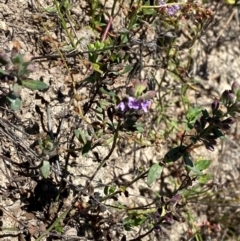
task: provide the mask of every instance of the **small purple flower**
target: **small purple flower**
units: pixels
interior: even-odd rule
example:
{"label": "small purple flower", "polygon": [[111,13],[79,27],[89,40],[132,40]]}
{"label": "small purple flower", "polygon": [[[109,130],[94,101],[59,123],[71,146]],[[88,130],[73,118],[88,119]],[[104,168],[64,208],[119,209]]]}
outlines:
{"label": "small purple flower", "polygon": [[[167,6],[166,9],[169,15],[173,16],[180,8],[180,6],[178,5],[174,5],[170,6]],[[163,6],[167,4],[162,0],[160,0],[159,3],[159,5]]]}
{"label": "small purple flower", "polygon": [[171,213],[167,213],[167,215],[166,213],[164,217],[166,222],[171,225],[174,223],[173,217]]}
{"label": "small purple flower", "polygon": [[214,147],[210,142],[203,140],[203,142],[207,150],[214,151]]}
{"label": "small purple flower", "polygon": [[215,99],[213,103],[211,104],[212,110],[213,112],[218,110],[219,108],[219,100]]}
{"label": "small purple flower", "polygon": [[147,101],[142,101],[141,103],[141,107],[145,113],[146,111],[147,113],[148,109],[149,105],[150,107],[151,101],[145,100]]}
{"label": "small purple flower", "polygon": [[127,107],[126,105],[123,101],[119,103],[117,107],[119,109],[123,112],[123,110],[124,112]]}
{"label": "small purple flower", "polygon": [[231,104],[235,103],[236,99],[237,101],[237,96],[230,90],[225,90],[222,94],[221,99],[224,103],[229,104],[229,103]]}
{"label": "small purple flower", "polygon": [[126,102],[126,100],[121,101],[118,105],[117,108],[121,110],[121,111],[125,111],[129,109],[132,110],[144,110],[142,111],[147,112],[149,107],[151,103],[151,101],[147,100],[136,99],[132,97],[128,97]]}
{"label": "small purple flower", "polygon": [[140,105],[141,105],[140,101],[132,97],[128,97],[128,107],[131,109],[139,110],[140,109]]}
{"label": "small purple flower", "polygon": [[237,120],[231,117],[228,118],[222,121],[222,124],[234,124],[236,121]]}
{"label": "small purple flower", "polygon": [[236,81],[235,80],[232,84],[231,89],[233,93],[237,94],[237,93],[240,89],[240,84]]}
{"label": "small purple flower", "polygon": [[173,15],[181,8],[177,5],[172,5],[174,6],[170,6],[169,5],[168,10],[169,15]]}
{"label": "small purple flower", "polygon": [[221,129],[227,131],[231,129],[231,126],[228,124],[224,123],[221,125]]}
{"label": "small purple flower", "polygon": [[177,193],[171,198],[170,202],[175,204],[179,202],[180,202],[181,198],[182,198],[180,194],[178,193]]}
{"label": "small purple flower", "polygon": [[159,0],[159,5],[166,5],[166,4],[163,0]]}

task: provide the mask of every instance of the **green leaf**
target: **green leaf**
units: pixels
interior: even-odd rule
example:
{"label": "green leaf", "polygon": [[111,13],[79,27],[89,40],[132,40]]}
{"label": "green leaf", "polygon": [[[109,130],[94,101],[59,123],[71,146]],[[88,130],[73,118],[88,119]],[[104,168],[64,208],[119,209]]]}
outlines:
{"label": "green leaf", "polygon": [[146,221],[146,216],[142,215],[139,215],[138,217],[133,220],[133,224],[134,226],[138,226],[142,224]]}
{"label": "green leaf", "polygon": [[213,133],[216,138],[220,138],[224,137],[224,135],[219,129],[215,128],[213,128],[212,131]]}
{"label": "green leaf", "polygon": [[74,133],[77,138],[82,144],[86,144],[87,142],[88,133],[86,131],[74,130]]}
{"label": "green leaf", "polygon": [[107,146],[111,143],[113,142],[114,136],[112,136],[104,142],[103,146]]}
{"label": "green leaf", "polygon": [[193,166],[188,166],[186,167],[195,173],[199,175],[202,175],[202,172],[197,168],[196,167],[196,166],[191,167]]}
{"label": "green leaf", "polygon": [[198,160],[195,164],[195,167],[202,171],[206,169],[211,165],[212,161],[211,160],[207,160],[202,159]]}
{"label": "green leaf", "polygon": [[143,11],[144,15],[151,15],[152,16],[156,14],[156,10],[149,8],[143,8]]}
{"label": "green leaf", "polygon": [[140,97],[145,89],[147,88],[147,83],[145,82],[141,82],[139,81],[135,84],[134,89],[134,96],[136,97]]}
{"label": "green leaf", "polygon": [[130,231],[132,227],[141,225],[142,224],[146,221],[146,216],[145,216],[141,214],[136,216],[133,214],[128,217],[124,219],[123,220],[123,224],[125,229],[129,231],[129,229]]}
{"label": "green leaf", "polygon": [[14,102],[12,102],[10,106],[13,111],[15,111],[20,110],[22,101],[21,100],[20,98],[16,98],[18,99],[14,100]]}
{"label": "green leaf", "polygon": [[155,180],[159,178],[162,172],[162,167],[158,164],[153,164],[150,169],[148,173],[147,180],[147,184],[150,186]]}
{"label": "green leaf", "polygon": [[208,174],[205,174],[201,176],[198,178],[198,182],[201,184],[205,184],[210,180],[211,180],[213,176],[211,174],[207,173]]}
{"label": "green leaf", "polygon": [[121,43],[123,43],[123,44],[128,42],[128,36],[126,34],[122,34],[121,37]]}
{"label": "green leaf", "polygon": [[10,104],[10,108],[14,111],[16,111],[20,109],[21,107],[21,103],[22,103],[21,99],[15,96],[14,93],[10,92],[12,93],[9,93],[7,97],[6,97],[9,104]]}
{"label": "green leaf", "polygon": [[12,58],[12,63],[16,65],[21,64],[23,61],[23,56],[25,55],[19,54],[18,54]]}
{"label": "green leaf", "polygon": [[87,154],[91,149],[91,146],[92,142],[91,141],[87,141],[85,145],[83,146],[82,150],[82,154],[83,156]]}
{"label": "green leaf", "polygon": [[95,46],[97,50],[105,48],[104,47],[104,43],[97,40],[95,43]]}
{"label": "green leaf", "polygon": [[63,231],[63,229],[61,225],[60,221],[56,223],[55,226],[55,231],[58,233],[62,233]]}
{"label": "green leaf", "polygon": [[197,107],[195,108],[193,108],[189,110],[186,116],[187,121],[191,123],[195,121],[202,112],[202,109]]}
{"label": "green leaf", "polygon": [[99,90],[103,93],[110,96],[115,97],[116,94],[114,92],[105,90],[102,86]]}
{"label": "green leaf", "polygon": [[74,133],[77,139],[79,139],[80,135],[80,131],[77,129],[73,131],[75,132]]}
{"label": "green leaf", "polygon": [[40,171],[42,175],[44,178],[48,178],[50,173],[50,165],[49,161],[43,161],[43,165],[40,167]]}
{"label": "green leaf", "polygon": [[88,50],[91,51],[92,51],[96,50],[95,45],[92,43],[88,45]]}
{"label": "green leaf", "polygon": [[109,102],[105,100],[100,101],[99,103],[101,107],[101,108],[105,109],[107,107],[111,106],[112,103]]}
{"label": "green leaf", "polygon": [[164,157],[164,161],[168,163],[170,162],[174,162],[178,160],[186,151],[186,146],[180,146],[173,148],[168,152],[167,153]]}
{"label": "green leaf", "polygon": [[22,86],[17,83],[14,83],[12,88],[13,90],[14,95],[17,97],[19,97],[21,95],[22,87]]}
{"label": "green leaf", "polygon": [[137,130],[137,131],[141,133],[142,132],[146,131],[146,129],[143,123],[139,122],[137,122],[134,126]]}
{"label": "green leaf", "polygon": [[103,74],[103,72],[100,68],[100,65],[95,63],[92,63],[92,66],[95,71],[101,74]]}
{"label": "green leaf", "polygon": [[125,66],[123,70],[119,72],[119,75],[122,75],[129,72],[133,69],[133,66],[129,65],[127,66]]}
{"label": "green leaf", "polygon": [[190,170],[199,175],[202,175],[201,168],[200,170],[198,166],[193,164],[193,162],[190,157],[188,153],[185,153],[183,156],[183,160],[187,170],[188,171]]}
{"label": "green leaf", "polygon": [[56,8],[52,7],[47,7],[49,8],[41,8],[40,11],[45,12],[52,13],[56,13],[57,12]]}
{"label": "green leaf", "polygon": [[108,195],[109,192],[108,191],[109,187],[107,186],[105,186],[104,189],[104,194],[107,195]]}
{"label": "green leaf", "polygon": [[111,194],[115,192],[116,188],[116,186],[114,185],[110,187],[109,190],[109,194]]}
{"label": "green leaf", "polygon": [[189,154],[187,153],[183,155],[183,160],[185,165],[188,166],[193,167],[194,165],[191,159],[190,158]]}
{"label": "green leaf", "polygon": [[32,71],[31,72],[29,68],[28,70],[28,68],[31,63],[32,62],[24,62],[18,65],[18,69],[17,73],[18,72],[17,74],[19,78],[23,79],[27,79]]}
{"label": "green leaf", "polygon": [[41,81],[37,80],[23,80],[21,81],[23,86],[31,90],[43,90],[48,88],[48,85],[45,83]]}
{"label": "green leaf", "polygon": [[0,73],[1,75],[0,76],[5,75],[7,73],[2,69],[0,69]]}

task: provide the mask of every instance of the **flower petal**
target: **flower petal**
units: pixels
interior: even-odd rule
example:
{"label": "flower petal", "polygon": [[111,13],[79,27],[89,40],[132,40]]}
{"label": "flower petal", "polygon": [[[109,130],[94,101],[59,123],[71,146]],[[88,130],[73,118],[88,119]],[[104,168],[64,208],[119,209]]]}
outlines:
{"label": "flower petal", "polygon": [[141,108],[140,104],[142,103],[140,101],[132,97],[128,97],[128,107],[131,109],[139,110]]}
{"label": "flower petal", "polygon": [[125,111],[126,107],[126,104],[124,102],[120,102],[117,107],[119,109],[122,111]]}
{"label": "flower petal", "polygon": [[151,103],[151,101],[147,100],[148,101],[143,101],[141,104],[141,108],[144,112],[148,112],[148,109]]}

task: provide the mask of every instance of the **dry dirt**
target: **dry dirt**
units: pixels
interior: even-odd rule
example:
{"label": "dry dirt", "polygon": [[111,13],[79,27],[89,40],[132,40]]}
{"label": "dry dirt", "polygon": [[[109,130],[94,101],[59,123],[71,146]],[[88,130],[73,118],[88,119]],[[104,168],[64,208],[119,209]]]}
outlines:
{"label": "dry dirt", "polygon": [[[87,122],[83,121],[75,111],[76,106],[71,85],[71,81],[66,73],[66,69],[61,61],[46,59],[34,59],[37,70],[32,76],[35,80],[40,78],[49,85],[49,89],[45,91],[30,91],[25,88],[22,96],[23,104],[20,111],[14,112],[5,107],[1,107],[0,114],[0,134],[1,138],[0,155],[0,225],[2,229],[0,233],[0,241],[30,240],[28,232],[31,236],[31,240],[35,240],[39,233],[46,230],[51,224],[55,213],[62,213],[65,209],[73,204],[74,196],[78,190],[84,186],[99,165],[96,155],[91,152],[84,158],[81,154],[70,156],[65,153],[55,156],[51,159],[53,171],[52,177],[44,181],[37,170],[27,169],[27,165],[35,167],[38,163],[33,153],[36,140],[49,134],[48,125],[50,121],[46,111],[50,110],[50,118],[52,122],[52,130],[62,149],[67,148],[68,143],[72,142],[72,147],[79,147],[79,141],[71,141],[75,129],[87,130],[88,122],[93,122],[96,117],[91,113],[85,116]],[[229,88],[232,81],[240,78],[240,59],[239,10],[220,5],[214,9],[217,4],[213,2],[212,7],[215,12],[214,19],[193,48],[191,76],[199,82],[198,89],[200,94],[196,95],[194,91],[189,93],[193,105],[203,104],[208,105],[215,96],[219,96],[225,88]],[[9,51],[16,45],[23,53],[29,53],[32,57],[57,55],[55,45],[59,46],[62,51],[67,50],[67,44],[60,46],[67,39],[60,26],[56,14],[40,11],[52,7],[52,1],[14,0],[4,1],[0,0],[0,48]],[[196,157],[200,155],[213,160],[211,171],[215,179],[216,195],[223,196],[231,203],[232,207],[224,208],[224,198],[218,206],[215,198],[209,206],[203,201],[195,204],[195,199],[189,206],[192,210],[193,220],[197,219],[200,225],[204,222],[208,222],[212,225],[217,222],[213,213],[220,212],[219,219],[233,217],[234,226],[234,231],[238,236],[240,228],[238,220],[234,218],[237,214],[239,205],[239,174],[240,166],[238,157],[240,149],[239,143],[238,125],[236,130],[228,136],[221,146],[212,153],[200,148],[195,153]],[[151,164],[161,159],[171,145],[170,140],[162,141],[160,152],[152,147],[140,148],[132,143],[120,143],[118,149],[114,151],[106,167],[100,169],[92,182],[95,191],[99,191],[103,195],[104,187],[116,184],[120,186],[125,184],[134,178],[142,167],[148,168]],[[78,51],[87,51],[87,44],[100,36],[87,28],[90,17],[87,10],[87,2],[78,0],[73,2],[71,17],[80,24],[75,34],[77,39],[81,39]],[[119,201],[129,206],[144,205],[151,202],[153,196],[152,189],[158,190],[159,183],[150,188],[140,179],[129,191],[130,199],[120,195]],[[81,83],[89,74],[87,64],[82,61],[75,63],[73,59],[69,59],[68,65],[77,70],[74,78],[78,86],[77,93],[82,98],[81,106],[88,102],[93,94],[91,86]],[[57,158],[62,169],[67,157],[69,162],[66,189],[61,192],[62,205],[56,212],[53,200],[56,196],[60,178],[58,177]],[[189,225],[176,223],[169,231],[170,241],[186,240]],[[75,223],[74,218],[70,218],[63,228],[63,235],[57,240],[63,240],[68,237],[70,241],[82,232],[75,227],[80,223]],[[231,240],[226,238],[225,227],[221,226],[217,229],[206,228],[202,231],[206,235],[204,240]],[[109,153],[109,147],[97,147],[98,158],[102,159]],[[111,240],[120,240],[124,231],[115,224],[112,231],[113,238],[118,232],[122,235]],[[126,85],[127,79],[119,78],[111,89]],[[114,25],[113,31],[117,32],[122,28],[121,16]],[[89,240],[93,238],[90,230],[78,240]],[[138,229],[128,233],[127,240],[133,239],[137,233]],[[146,78],[150,76],[151,69],[147,69],[141,74]],[[143,240],[158,240],[153,234]],[[82,197],[86,202],[93,190],[89,190],[88,196]],[[42,20],[48,28],[48,34],[42,26]],[[169,114],[175,115],[176,111],[173,107]],[[161,76],[162,72],[154,70],[157,76]],[[109,209],[112,219],[116,213]],[[153,29],[149,29],[150,42]],[[111,136],[105,135],[103,143]],[[185,49],[182,53],[187,55],[189,50]],[[54,42],[48,40],[49,34]],[[186,32],[190,31],[187,23]],[[59,125],[61,130],[57,136]],[[167,89],[166,85],[163,90]]]}

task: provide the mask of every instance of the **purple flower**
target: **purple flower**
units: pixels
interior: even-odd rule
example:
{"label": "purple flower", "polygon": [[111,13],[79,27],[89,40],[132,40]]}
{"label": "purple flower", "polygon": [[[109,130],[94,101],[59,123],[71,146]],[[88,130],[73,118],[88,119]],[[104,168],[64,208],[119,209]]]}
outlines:
{"label": "purple flower", "polygon": [[117,107],[119,109],[123,112],[123,110],[124,112],[127,107],[126,105],[122,100],[122,103],[121,101]]}
{"label": "purple flower", "polygon": [[240,90],[240,86],[238,82],[236,81],[235,80],[232,84],[231,89],[233,93],[238,94],[236,93]]}
{"label": "purple flower", "polygon": [[210,142],[203,140],[203,142],[207,150],[214,151],[214,147]]}
{"label": "purple flower", "polygon": [[216,98],[212,104],[211,103],[212,110],[213,112],[218,110],[219,106],[219,102]]}
{"label": "purple flower", "polygon": [[236,99],[237,101],[237,96],[230,90],[226,90],[222,93],[221,100],[226,104],[231,104],[235,103]]}
{"label": "purple flower", "polygon": [[141,103],[141,107],[144,112],[147,112],[148,110],[149,105],[150,107],[151,101],[145,100],[147,101],[142,101]]}
{"label": "purple flower", "polygon": [[176,11],[177,11],[181,8],[177,5],[172,5],[174,6],[170,6],[167,8],[168,10],[169,15],[174,15]]}
{"label": "purple flower", "polygon": [[163,0],[159,0],[159,5],[166,5],[166,4]]}
{"label": "purple flower", "polygon": [[[167,6],[166,9],[169,15],[171,15],[171,16],[175,14],[180,8],[180,6],[178,5],[174,5],[170,6]],[[167,4],[162,0],[160,0],[159,3],[162,7],[163,6]]]}
{"label": "purple flower", "polygon": [[168,202],[173,205],[176,205],[179,201],[180,203],[181,197],[182,196],[178,193],[176,193]]}
{"label": "purple flower", "polygon": [[147,112],[149,107],[151,103],[152,102],[148,100],[136,99],[132,97],[128,97],[128,98],[122,101],[118,104],[117,108],[121,110],[121,111],[125,111],[129,109],[132,110],[144,110],[142,111]]}
{"label": "purple flower", "polygon": [[140,101],[132,97],[128,97],[128,107],[131,109],[139,110],[141,104]]}
{"label": "purple flower", "polygon": [[231,117],[228,118],[222,121],[222,124],[234,124],[236,121],[237,120]]}

